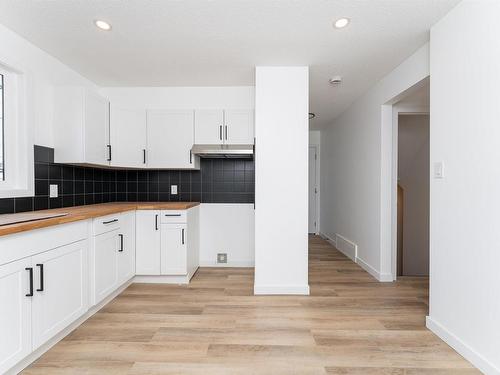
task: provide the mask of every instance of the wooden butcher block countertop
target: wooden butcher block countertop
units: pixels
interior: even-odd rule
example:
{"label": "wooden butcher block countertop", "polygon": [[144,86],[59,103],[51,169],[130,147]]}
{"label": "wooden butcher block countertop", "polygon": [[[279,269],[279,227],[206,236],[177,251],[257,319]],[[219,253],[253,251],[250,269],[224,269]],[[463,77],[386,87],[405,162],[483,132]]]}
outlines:
{"label": "wooden butcher block countertop", "polygon": [[73,207],[44,210],[14,214],[0,215],[0,219],[3,221],[10,218],[14,219],[23,216],[29,216],[30,214],[39,215],[44,215],[65,213],[67,215],[31,221],[28,221],[5,225],[0,225],[0,236],[11,234],[72,222],[123,212],[139,209],[140,210],[185,210],[196,206],[200,204],[199,202],[118,202],[116,203],[107,203]]}

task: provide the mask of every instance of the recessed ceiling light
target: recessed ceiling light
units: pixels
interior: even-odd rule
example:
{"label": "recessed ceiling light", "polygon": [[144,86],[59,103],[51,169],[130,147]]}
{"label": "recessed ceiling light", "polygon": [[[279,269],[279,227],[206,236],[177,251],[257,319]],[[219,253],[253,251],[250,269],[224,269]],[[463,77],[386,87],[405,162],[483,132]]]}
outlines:
{"label": "recessed ceiling light", "polygon": [[340,29],[346,27],[350,22],[351,21],[347,18],[341,18],[337,20],[334,23],[335,28]]}
{"label": "recessed ceiling light", "polygon": [[105,21],[101,20],[94,20],[94,24],[97,25],[95,26],[102,30],[107,31],[111,30],[112,27],[111,24]]}

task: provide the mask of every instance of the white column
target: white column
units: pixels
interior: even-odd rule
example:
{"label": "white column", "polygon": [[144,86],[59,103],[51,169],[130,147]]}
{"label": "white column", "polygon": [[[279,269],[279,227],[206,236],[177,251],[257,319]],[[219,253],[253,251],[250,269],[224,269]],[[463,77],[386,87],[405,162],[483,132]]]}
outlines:
{"label": "white column", "polygon": [[256,96],[255,119],[256,148],[255,163],[255,277],[254,294],[309,294],[308,277],[308,140],[309,136],[308,111],[308,67],[256,67]]}

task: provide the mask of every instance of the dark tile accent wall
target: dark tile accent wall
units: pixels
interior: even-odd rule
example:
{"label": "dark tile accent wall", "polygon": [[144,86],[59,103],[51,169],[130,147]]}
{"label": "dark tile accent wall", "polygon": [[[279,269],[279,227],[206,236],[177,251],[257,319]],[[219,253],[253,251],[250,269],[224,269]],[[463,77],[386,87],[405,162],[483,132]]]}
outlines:
{"label": "dark tile accent wall", "polygon": [[[202,159],[200,171],[170,170],[119,170],[73,166],[54,163],[54,149],[35,145],[34,149],[35,169],[35,197],[29,197],[0,199],[0,214],[21,212],[51,208],[57,208],[118,201],[199,201],[203,203],[254,203],[254,160],[236,159]],[[49,184],[58,184],[59,198],[49,198]],[[178,195],[170,195],[170,185],[178,185]]]}

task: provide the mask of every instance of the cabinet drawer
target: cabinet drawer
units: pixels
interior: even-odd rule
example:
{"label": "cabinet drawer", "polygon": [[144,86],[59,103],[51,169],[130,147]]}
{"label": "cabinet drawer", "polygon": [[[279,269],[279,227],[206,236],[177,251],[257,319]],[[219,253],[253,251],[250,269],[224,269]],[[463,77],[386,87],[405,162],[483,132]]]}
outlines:
{"label": "cabinet drawer", "polygon": [[118,212],[117,214],[109,215],[101,217],[95,218],[93,221],[93,232],[94,236],[112,231],[120,228],[120,215]]}
{"label": "cabinet drawer", "polygon": [[186,223],[187,221],[187,217],[186,210],[162,210],[161,213],[161,222],[162,224],[169,223]]}

